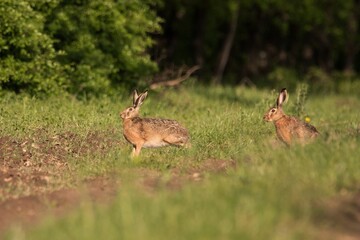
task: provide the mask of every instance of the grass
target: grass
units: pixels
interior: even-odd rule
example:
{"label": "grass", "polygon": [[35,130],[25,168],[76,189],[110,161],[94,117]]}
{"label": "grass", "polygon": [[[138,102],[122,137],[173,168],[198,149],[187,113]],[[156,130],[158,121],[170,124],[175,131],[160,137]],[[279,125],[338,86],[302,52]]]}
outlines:
{"label": "grass", "polygon": [[[327,224],[324,202],[345,193],[354,195],[360,186],[360,147],[360,111],[359,95],[309,95],[304,110],[321,133],[319,140],[305,147],[295,146],[290,149],[275,141],[274,125],[262,122],[262,116],[271,104],[275,103],[276,94],[267,89],[261,90],[245,88],[215,87],[188,87],[161,93],[151,92],[141,109],[142,116],[176,119],[191,130],[192,148],[188,150],[175,148],[143,149],[140,158],[133,162],[129,157],[131,149],[121,135],[121,123],[118,113],[131,103],[131,96],[121,96],[117,99],[105,98],[97,100],[81,101],[67,97],[60,98],[56,97],[46,101],[25,97],[6,96],[1,101],[1,135],[8,135],[20,138],[33,135],[40,128],[44,128],[53,133],[74,132],[82,136],[94,130],[118,129],[115,135],[120,141],[119,147],[98,155],[74,156],[68,159],[71,175],[81,179],[116,171],[123,184],[115,201],[107,206],[101,206],[91,203],[84,203],[80,209],[61,219],[50,217],[33,231],[19,229],[8,232],[7,239],[203,239],[316,239]],[[199,165],[209,158],[235,160],[238,167],[223,174],[206,174],[201,183],[184,185],[180,190],[170,191],[165,188],[158,188],[155,194],[148,195],[134,185],[131,169],[140,167],[160,171],[165,177],[173,168],[184,169]],[[288,89],[291,96],[284,110],[289,114],[295,115],[296,89]],[[64,174],[62,182],[71,182],[74,178]]]}

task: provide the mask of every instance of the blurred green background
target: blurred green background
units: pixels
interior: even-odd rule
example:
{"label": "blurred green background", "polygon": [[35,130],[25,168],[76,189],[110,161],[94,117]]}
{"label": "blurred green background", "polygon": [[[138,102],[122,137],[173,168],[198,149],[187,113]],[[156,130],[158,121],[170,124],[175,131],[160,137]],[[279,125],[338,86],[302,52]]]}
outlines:
{"label": "blurred green background", "polygon": [[195,0],[191,1],[181,0],[65,0],[1,0],[0,5],[0,87],[2,91],[25,92],[35,95],[45,95],[67,92],[81,96],[111,94],[122,89],[141,87],[148,87],[154,81],[171,79],[181,75],[181,70],[197,65],[202,68],[194,74],[201,84],[246,85],[261,87],[293,87],[300,81],[309,83],[311,91],[336,92],[344,90],[343,82],[354,83],[359,88],[360,54],[360,37],[359,26],[360,2],[353,0],[344,1],[336,0],[327,1],[321,0],[288,1],[282,0]]}

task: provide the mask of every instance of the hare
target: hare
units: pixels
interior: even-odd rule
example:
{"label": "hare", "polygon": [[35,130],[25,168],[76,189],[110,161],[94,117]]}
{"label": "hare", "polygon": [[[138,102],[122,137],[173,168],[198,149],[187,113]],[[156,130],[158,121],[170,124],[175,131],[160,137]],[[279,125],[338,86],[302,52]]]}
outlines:
{"label": "hare", "polygon": [[294,117],[286,115],[283,111],[282,105],[287,98],[288,97],[287,92],[285,87],[280,92],[276,102],[276,106],[269,109],[264,115],[263,119],[268,122],[274,122],[275,127],[278,138],[287,145],[290,146],[294,142],[298,142],[302,144],[308,143],[312,139],[316,138],[319,134],[319,133],[315,127]]}
{"label": "hare", "polygon": [[143,93],[138,94],[136,89],[133,94],[133,106],[127,108],[119,114],[123,121],[123,134],[126,140],[133,145],[133,149],[132,156],[138,156],[142,148],[151,147],[159,147],[171,145],[174,146],[189,146],[189,134],[187,129],[180,125],[177,121],[173,120],[156,118],[143,118],[139,117],[139,112],[140,108],[148,94],[147,90]]}

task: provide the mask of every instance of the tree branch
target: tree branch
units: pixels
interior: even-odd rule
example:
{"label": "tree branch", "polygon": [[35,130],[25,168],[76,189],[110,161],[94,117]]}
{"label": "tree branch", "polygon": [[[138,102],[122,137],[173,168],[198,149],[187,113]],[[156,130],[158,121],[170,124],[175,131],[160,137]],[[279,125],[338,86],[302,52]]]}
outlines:
{"label": "tree branch", "polygon": [[184,75],[181,75],[182,70],[183,72],[182,67],[178,72],[178,76],[177,78],[165,81],[155,82],[151,83],[149,87],[151,90],[156,89],[160,87],[173,87],[178,85],[182,82],[189,78],[191,75],[192,74],[199,69],[200,69],[200,65],[196,65],[188,69]]}

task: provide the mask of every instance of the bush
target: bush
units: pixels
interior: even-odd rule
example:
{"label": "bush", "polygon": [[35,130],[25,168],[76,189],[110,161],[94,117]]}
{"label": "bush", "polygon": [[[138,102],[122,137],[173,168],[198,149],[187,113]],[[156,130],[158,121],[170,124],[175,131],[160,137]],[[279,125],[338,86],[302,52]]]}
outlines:
{"label": "bush", "polygon": [[29,2],[24,0],[2,0],[0,4],[0,89],[8,89],[16,92],[27,91],[33,93],[48,93],[60,90],[66,83],[65,79],[62,74],[62,66],[55,60],[58,54],[53,47],[53,41],[49,36],[44,33],[43,28],[45,20],[43,15],[39,12],[35,11]]}
{"label": "bush", "polygon": [[17,92],[27,91],[33,94],[46,93],[53,93],[64,89],[73,93],[106,93],[120,85],[135,85],[138,80],[156,71],[157,66],[146,52],[153,43],[149,33],[160,31],[159,19],[151,8],[151,2],[136,0],[36,0],[32,1],[22,0],[1,0],[0,5],[0,89],[5,89]]}
{"label": "bush", "polygon": [[108,91],[114,86],[126,84],[135,85],[138,79],[153,73],[157,68],[156,64],[152,61],[146,51],[153,43],[149,33],[160,31],[159,19],[151,9],[146,1],[136,0],[127,1],[105,0],[80,1],[78,0],[67,1],[63,0],[57,7],[50,16],[47,26],[47,31],[56,40],[55,49],[67,53],[59,58],[61,65],[69,65],[70,69],[67,72],[71,81],[70,92],[94,92],[96,93]]}

